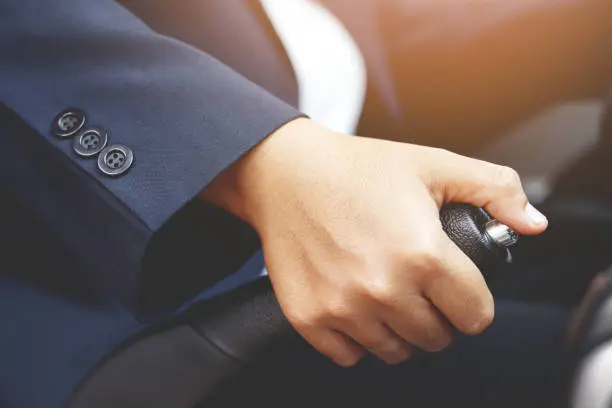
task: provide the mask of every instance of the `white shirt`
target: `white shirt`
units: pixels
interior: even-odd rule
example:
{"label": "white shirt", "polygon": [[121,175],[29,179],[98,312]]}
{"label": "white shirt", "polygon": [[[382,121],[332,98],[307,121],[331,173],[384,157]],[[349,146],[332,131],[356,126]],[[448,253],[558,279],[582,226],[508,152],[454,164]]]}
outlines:
{"label": "white shirt", "polygon": [[365,98],[367,81],[365,64],[361,52],[348,31],[332,13],[315,0],[260,0],[283,44],[293,66],[298,83],[299,99],[299,109],[314,121],[338,132],[351,134],[355,133],[363,108]]}

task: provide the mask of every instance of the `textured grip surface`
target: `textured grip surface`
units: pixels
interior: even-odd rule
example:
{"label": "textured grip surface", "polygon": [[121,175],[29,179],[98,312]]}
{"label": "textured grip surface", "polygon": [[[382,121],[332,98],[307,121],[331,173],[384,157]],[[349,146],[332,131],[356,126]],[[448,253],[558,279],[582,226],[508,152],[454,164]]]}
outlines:
{"label": "textured grip surface", "polygon": [[[271,351],[278,352],[289,345],[294,347],[302,341],[284,316],[268,281],[263,280],[247,286],[194,310],[192,325],[202,334],[227,354],[246,363],[251,362]],[[492,219],[484,210],[468,205],[459,204],[445,207],[440,214],[441,221],[445,231],[461,250],[483,271],[487,271],[484,277],[488,278],[497,267],[506,262],[508,251],[496,245],[484,231],[484,225]]]}
{"label": "textured grip surface", "polygon": [[493,219],[484,209],[464,204],[452,204],[443,208],[440,213],[440,219],[444,230],[454,243],[470,258],[483,274],[485,279],[489,279],[499,267],[508,261],[509,257],[509,250],[498,246],[485,231],[486,224]]}

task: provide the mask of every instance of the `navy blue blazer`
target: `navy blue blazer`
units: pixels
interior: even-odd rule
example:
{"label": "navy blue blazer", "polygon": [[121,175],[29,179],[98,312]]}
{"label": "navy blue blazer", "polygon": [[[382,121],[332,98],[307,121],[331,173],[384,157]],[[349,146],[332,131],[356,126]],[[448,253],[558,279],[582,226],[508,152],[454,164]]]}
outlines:
{"label": "navy blue blazer", "polygon": [[[199,202],[195,197],[212,179],[276,129],[301,114],[290,105],[290,97],[278,98],[198,48],[153,30],[125,6],[111,0],[4,0],[0,6],[0,138],[2,145],[0,163],[0,216],[3,233],[0,263],[0,408],[52,408],[64,406],[80,380],[106,355],[131,336],[176,314],[205,290],[239,268],[259,248],[256,234],[246,225],[222,211]],[[244,2],[204,2],[211,23],[203,24],[219,34],[241,31],[252,38],[269,38],[269,31]],[[275,71],[250,67],[254,60],[242,59],[239,47],[228,53],[228,44],[214,34],[205,36],[212,51],[217,50],[221,59],[235,60],[236,69],[255,75]],[[282,62],[276,48],[267,50]],[[276,93],[281,97],[293,94],[282,89]],[[244,43],[228,34],[235,44]]]}

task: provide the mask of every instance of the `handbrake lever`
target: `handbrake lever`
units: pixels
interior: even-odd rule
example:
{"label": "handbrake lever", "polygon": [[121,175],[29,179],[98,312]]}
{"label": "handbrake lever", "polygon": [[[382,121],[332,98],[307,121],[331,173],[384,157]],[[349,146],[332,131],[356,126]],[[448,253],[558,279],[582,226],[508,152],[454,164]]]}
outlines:
{"label": "handbrake lever", "polygon": [[[73,408],[152,408],[191,408],[199,401],[206,401],[231,380],[243,373],[247,366],[272,357],[290,358],[298,365],[304,353],[310,357],[314,351],[292,327],[282,312],[268,279],[262,279],[231,292],[195,306],[168,327],[157,327],[158,335],[150,335],[145,339],[124,347],[118,352],[123,358],[112,358],[76,390],[69,406]],[[511,229],[495,220],[482,209],[462,204],[444,206],[440,213],[440,219],[444,230],[455,243],[479,268],[487,280],[494,279],[501,266],[511,261],[509,247],[517,242],[518,236]],[[177,353],[173,352],[178,346],[168,339],[179,333],[197,342],[197,347],[189,343],[193,349]],[[167,341],[167,349],[162,348],[160,355],[150,355],[149,348],[153,342],[159,348],[162,341]],[[139,381],[128,381],[130,386],[115,378],[117,371]],[[150,388],[173,386],[175,392],[150,392]],[[190,353],[197,357],[191,364],[183,359]],[[143,357],[148,363],[153,358],[153,363],[142,364]]]}
{"label": "handbrake lever", "polygon": [[[226,354],[240,362],[249,363],[266,353],[277,351],[299,337],[285,317],[276,299],[268,280],[264,279],[234,292],[193,311],[193,325],[197,331]],[[503,264],[511,263],[512,257],[509,248],[518,242],[518,234],[507,226],[494,219],[483,209],[464,204],[454,204],[443,207],[440,213],[440,218],[443,229],[451,239],[479,268],[487,280],[491,279]]]}

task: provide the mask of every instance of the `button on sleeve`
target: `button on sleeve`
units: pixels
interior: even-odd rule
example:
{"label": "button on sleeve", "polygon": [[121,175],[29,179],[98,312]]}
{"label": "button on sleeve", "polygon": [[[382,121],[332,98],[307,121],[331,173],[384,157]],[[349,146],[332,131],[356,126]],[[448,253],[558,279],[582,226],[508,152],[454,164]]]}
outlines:
{"label": "button on sleeve", "polygon": [[70,138],[79,132],[86,124],[86,117],[84,112],[80,109],[74,109],[67,109],[59,113],[54,119],[51,126],[51,133],[55,136],[61,138]]}
{"label": "button on sleeve", "polygon": [[117,177],[122,175],[130,169],[134,160],[134,156],[132,150],[124,145],[116,144],[107,147],[102,151],[98,157],[98,169],[104,174],[110,177]]}
{"label": "button on sleeve", "polygon": [[75,152],[81,157],[86,158],[90,158],[95,156],[105,148],[108,142],[108,137],[107,133],[103,128],[97,127],[87,127],[75,137],[73,147]]}

